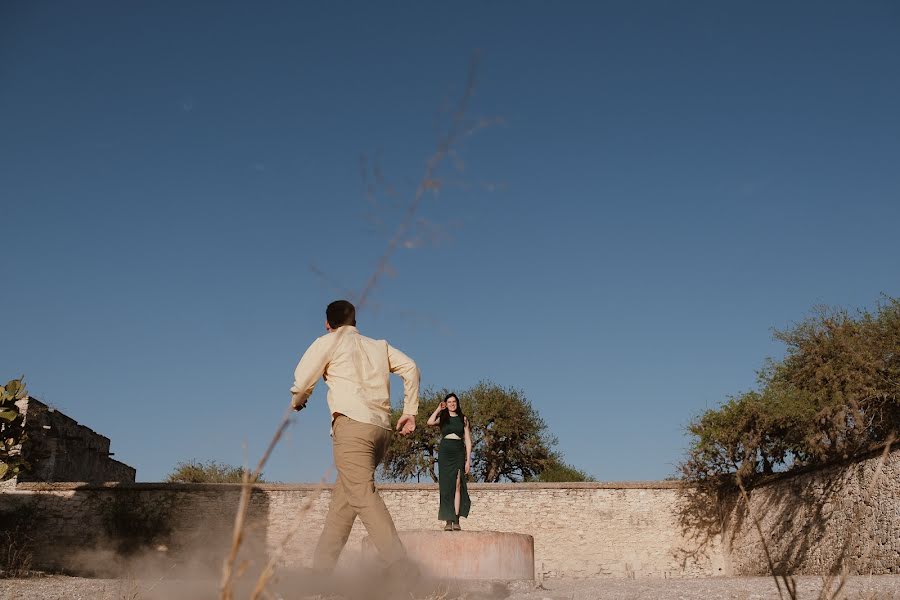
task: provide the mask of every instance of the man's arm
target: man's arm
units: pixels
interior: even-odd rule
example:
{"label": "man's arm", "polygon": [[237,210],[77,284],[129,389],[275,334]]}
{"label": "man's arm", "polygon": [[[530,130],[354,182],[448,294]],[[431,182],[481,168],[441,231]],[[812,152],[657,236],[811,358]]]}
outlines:
{"label": "man's arm", "polygon": [[290,390],[292,395],[291,404],[292,408],[298,411],[305,407],[306,403],[319,379],[323,374],[327,364],[326,345],[320,337],[306,351],[296,367],[294,375],[294,383]]}
{"label": "man's arm", "polygon": [[400,376],[404,383],[404,399],[403,416],[398,420],[397,429],[404,435],[411,433],[415,430],[415,416],[418,411],[419,400],[418,396],[420,381],[420,373],[414,361],[406,355],[388,344],[388,358],[390,371]]}

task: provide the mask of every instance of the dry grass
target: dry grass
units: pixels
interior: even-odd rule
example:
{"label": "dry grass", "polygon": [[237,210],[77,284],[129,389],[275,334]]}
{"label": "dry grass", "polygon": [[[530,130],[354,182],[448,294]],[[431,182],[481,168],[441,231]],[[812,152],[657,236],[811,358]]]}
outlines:
{"label": "dry grass", "polygon": [[268,585],[275,573],[277,566],[283,557],[285,550],[290,542],[304,523],[302,519],[304,515],[308,512],[314,503],[318,499],[325,487],[324,480],[309,498],[306,498],[300,509],[294,524],[279,544],[275,552],[273,552],[258,578],[253,590],[250,596],[251,600],[256,600],[264,596]]}
{"label": "dry grass", "polygon": [[[438,141],[435,150],[426,163],[425,170],[406,205],[399,224],[389,239],[373,271],[357,294],[350,295],[358,310],[365,308],[372,294],[386,274],[392,273],[391,262],[397,250],[410,244],[418,222],[418,216],[424,199],[430,194],[437,194],[444,184],[438,176],[439,169],[448,158],[457,159],[455,148],[462,139],[493,123],[485,119],[470,121],[468,115],[469,104],[475,90],[478,59],[477,54],[470,62],[464,90],[451,116],[448,127]],[[274,449],[291,423],[293,411],[289,408],[279,424],[265,452],[251,473],[246,471],[234,524],[231,546],[223,565],[219,589],[220,600],[233,600],[235,592],[235,582],[247,569],[249,565],[236,562],[244,539],[246,520],[252,489]],[[275,573],[278,562],[283,555],[288,543],[302,523],[302,517],[312,504],[312,497],[304,506],[295,525],[277,548],[259,576],[250,597],[254,599],[271,597],[266,588]],[[381,181],[380,170],[376,170],[376,178]],[[343,330],[337,329],[338,337]],[[335,336],[334,344],[340,339]],[[321,487],[314,496],[321,493]]]}
{"label": "dry grass", "polygon": [[2,577],[16,578],[27,576],[31,570],[32,563],[31,538],[18,526],[14,531],[3,531],[3,538],[0,542],[0,548],[2,548],[2,557],[0,561],[2,565]]}

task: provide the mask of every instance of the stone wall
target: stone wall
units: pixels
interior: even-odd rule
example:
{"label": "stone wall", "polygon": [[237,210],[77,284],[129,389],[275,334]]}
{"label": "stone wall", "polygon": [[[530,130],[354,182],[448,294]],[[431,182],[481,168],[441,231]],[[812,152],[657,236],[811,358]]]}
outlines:
{"label": "stone wall", "polygon": [[[698,577],[718,575],[766,575],[766,559],[746,505],[736,498],[698,513],[688,491],[671,482],[639,483],[525,484],[471,484],[472,513],[462,524],[464,529],[516,532],[534,535],[536,571],[550,577]],[[228,544],[241,486],[224,484],[55,484],[22,483],[0,494],[0,513],[28,516],[36,567],[80,571],[97,566],[97,560],[85,561],[85,550],[109,557],[142,550],[178,564],[201,563],[216,573]],[[862,573],[900,573],[900,451],[894,450],[883,465],[878,455],[850,464],[833,466],[776,480],[751,491],[751,512],[759,517],[777,568],[802,575],[832,572],[843,554],[850,569]],[[282,558],[286,564],[308,565],[331,497],[329,486],[264,484],[254,487],[248,521],[247,556],[259,559],[277,551],[286,537],[291,536]],[[438,489],[433,485],[392,484],[379,487],[399,529],[435,529],[443,525],[437,521]],[[355,561],[365,529],[357,521],[342,561]]]}
{"label": "stone wall", "polygon": [[111,458],[110,439],[97,433],[62,413],[31,397],[26,397],[16,403],[19,411],[25,415],[24,424],[27,437],[20,451],[32,467],[18,477],[18,481],[42,481],[131,482],[135,481],[136,472],[134,468]]}
{"label": "stone wall", "polygon": [[[672,482],[605,484],[473,484],[469,487],[473,505],[471,516],[461,524],[465,529],[507,531],[534,535],[536,571],[549,576],[691,577],[720,574],[723,567],[718,547],[698,554],[693,540],[681,532],[673,511],[681,491]],[[79,572],[87,563],[81,553],[90,548],[120,552],[136,549],[164,547],[168,557],[204,561],[217,568],[228,542],[240,490],[237,485],[165,484],[97,485],[20,483],[15,489],[0,495],[0,511],[27,509],[39,516],[32,530],[36,566]],[[271,554],[293,530],[291,542],[286,546],[285,562],[308,565],[330,501],[329,487],[294,485],[258,485],[253,492],[249,523],[251,555]],[[437,529],[438,486],[394,484],[381,486],[381,493],[399,529]],[[354,560],[365,532],[357,520],[342,561]]]}
{"label": "stone wall", "polygon": [[761,540],[753,521],[753,516],[760,520],[768,548],[777,571],[798,574],[823,574],[838,572],[845,564],[851,573],[872,574],[900,573],[900,450],[894,450],[883,459],[881,452],[876,452],[863,460],[824,468],[777,479],[750,491],[750,509],[737,498],[731,498],[725,512],[725,542],[730,571],[736,575],[759,575],[769,573]]}

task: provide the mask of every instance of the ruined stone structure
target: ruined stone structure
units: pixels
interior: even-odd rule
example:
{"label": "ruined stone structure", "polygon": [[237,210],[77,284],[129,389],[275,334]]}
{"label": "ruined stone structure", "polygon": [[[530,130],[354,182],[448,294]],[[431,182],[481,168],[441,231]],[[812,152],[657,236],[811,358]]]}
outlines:
{"label": "ruined stone structure", "polygon": [[32,481],[51,482],[69,481],[90,482],[135,482],[136,469],[111,458],[110,439],[97,433],[60,412],[31,397],[26,397],[16,403],[21,413],[25,414],[24,425],[27,437],[20,451],[32,467],[16,479],[20,482]]}

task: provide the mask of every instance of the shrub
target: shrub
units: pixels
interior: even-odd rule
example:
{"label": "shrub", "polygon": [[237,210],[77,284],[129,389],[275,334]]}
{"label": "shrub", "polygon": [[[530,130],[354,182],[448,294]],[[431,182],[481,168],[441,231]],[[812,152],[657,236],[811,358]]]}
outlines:
{"label": "shrub", "polygon": [[[202,462],[194,460],[186,462],[181,462],[177,464],[174,471],[167,476],[166,482],[199,483],[242,483],[245,468],[234,466],[213,461]],[[264,482],[261,474],[257,481]]]}
{"label": "shrub", "polygon": [[8,381],[4,386],[0,386],[0,482],[17,476],[22,470],[28,466],[21,455],[21,446],[26,438],[24,426],[24,418],[15,403],[27,395],[23,377]]}
{"label": "shrub", "polygon": [[775,337],[788,347],[782,361],[770,361],[760,373],[758,389],[730,398],[718,408],[705,411],[687,426],[692,440],[681,469],[684,479],[696,483],[731,481],[736,474],[747,484],[761,476],[798,467],[846,459],[865,452],[889,439],[900,423],[900,301],[889,299],[874,312],[862,311],[853,316],[842,310],[817,309],[811,317],[789,329],[775,332]]}

